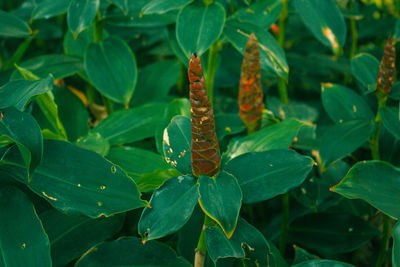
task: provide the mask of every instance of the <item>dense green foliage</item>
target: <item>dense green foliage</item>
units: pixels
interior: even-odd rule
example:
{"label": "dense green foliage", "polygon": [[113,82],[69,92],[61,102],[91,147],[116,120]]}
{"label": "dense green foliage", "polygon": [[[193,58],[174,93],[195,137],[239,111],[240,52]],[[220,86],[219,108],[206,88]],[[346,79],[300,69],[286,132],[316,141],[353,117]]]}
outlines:
{"label": "dense green foliage", "polygon": [[[85,266],[208,266],[303,266],[389,266],[400,267],[400,166],[400,82],[396,82],[394,44],[400,39],[400,0],[49,0],[0,0],[0,266],[10,267]],[[202,62],[202,95],[206,88],[215,116],[215,126],[220,155],[219,173],[214,176],[193,175],[192,158],[191,106],[187,70],[191,56]],[[238,97],[241,67],[247,40],[252,32],[258,39],[264,107],[260,128],[248,133],[239,116]],[[199,117],[198,128],[211,117]],[[203,103],[194,104],[192,108],[204,109]]]}

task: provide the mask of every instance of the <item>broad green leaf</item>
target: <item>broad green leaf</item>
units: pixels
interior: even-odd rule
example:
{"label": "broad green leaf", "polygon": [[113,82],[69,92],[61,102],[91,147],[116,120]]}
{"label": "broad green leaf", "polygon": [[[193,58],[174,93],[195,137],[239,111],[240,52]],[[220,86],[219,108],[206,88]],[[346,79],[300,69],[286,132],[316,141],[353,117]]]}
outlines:
{"label": "broad green leaf", "polygon": [[299,130],[304,124],[295,119],[288,119],[281,122],[268,127],[262,129],[254,133],[242,138],[238,139],[232,141],[229,146],[227,151],[224,156],[227,160],[238,156],[245,153],[252,152],[258,152],[276,149],[284,149],[288,148],[293,141],[297,134]]}
{"label": "broad green leaf", "polygon": [[351,64],[352,72],[356,79],[366,88],[366,92],[371,92],[375,90],[376,86],[379,68],[379,61],[373,56],[369,54],[365,53],[361,53],[354,56],[351,60]]}
{"label": "broad green leaf", "polygon": [[267,106],[269,110],[273,112],[275,117],[282,119],[282,120],[290,118],[294,118],[299,120],[303,122],[314,122],[318,119],[319,113],[317,109],[312,106],[305,103],[291,101],[290,104],[286,104],[282,103],[279,99],[275,98],[268,98]]}
{"label": "broad green leaf", "polygon": [[14,106],[19,110],[23,110],[25,106],[33,96],[39,95],[46,92],[51,90],[53,87],[53,79],[50,74],[47,78],[40,80],[35,81],[25,80],[17,80],[8,82],[4,86],[0,87],[0,108],[4,108]]}
{"label": "broad green leaf", "polygon": [[327,112],[329,116],[335,123],[339,123],[348,121],[356,119],[360,119],[373,120],[375,116],[368,105],[365,100],[352,90],[343,86],[329,83],[324,83],[326,84],[322,84],[322,91],[321,95],[322,99],[322,103],[326,112]]}
{"label": "broad green leaf", "polygon": [[394,99],[399,100],[400,100],[400,82],[396,82],[392,88],[392,89],[389,96]]}
{"label": "broad green leaf", "polygon": [[[241,188],[243,193],[243,203],[252,203],[270,199],[276,196],[287,192],[291,189],[301,184],[305,179],[312,168],[313,162],[311,158],[299,154],[292,150],[273,150],[262,152],[252,152],[241,155],[227,162],[224,167],[224,171],[228,172],[238,179]],[[243,166],[248,166],[248,168],[243,168]]]}
{"label": "broad green leaf", "polygon": [[268,241],[266,241],[262,233],[243,219],[239,218],[237,228],[231,238],[229,239],[225,236],[222,230],[216,226],[206,228],[206,242],[210,258],[215,262],[219,259],[229,257],[242,258],[246,257],[245,263],[256,266],[260,266],[283,267],[288,266],[284,263],[279,265],[280,261],[282,257],[275,252]]}
{"label": "broad green leaf", "polygon": [[133,178],[138,187],[141,192],[150,192],[154,190],[164,183],[167,179],[178,176],[180,174],[168,164],[165,161],[162,156],[153,152],[139,148],[123,146],[124,147],[118,147],[112,148],[108,154],[107,159],[123,168],[129,176]]}
{"label": "broad green leaf", "polygon": [[400,194],[397,192],[400,187],[400,169],[386,162],[380,161],[364,161],[356,164],[352,167],[342,181],[337,185],[330,189],[350,199],[362,199],[366,201],[371,205],[392,217],[396,218],[400,218],[400,206],[397,204],[400,203]]}
{"label": "broad green leaf", "polygon": [[0,190],[0,246],[1,250],[0,265],[10,267],[30,266],[35,267],[48,267],[52,266],[50,252],[50,243],[47,235],[44,230],[40,220],[37,215],[33,205],[25,194],[15,187],[2,187]]}
{"label": "broad green leaf", "polygon": [[[119,167],[114,165],[96,153],[88,150],[82,149],[65,141],[53,140],[45,140],[44,145],[44,151],[41,164],[37,167],[28,186],[34,192],[45,199],[56,208],[67,213],[82,214],[94,218],[102,216],[110,216],[114,214],[146,206],[146,202],[140,199],[140,194],[134,181]],[[3,159],[2,169],[12,173],[19,181],[26,182],[21,165],[21,161],[13,149]]]}
{"label": "broad green leaf", "polygon": [[221,113],[215,115],[215,122],[216,132],[219,140],[222,140],[225,136],[237,134],[245,130],[245,126],[237,113]]}
{"label": "broad green leaf", "polygon": [[345,157],[353,152],[360,147],[366,142],[373,133],[375,129],[374,123],[370,121],[360,120],[353,120],[342,123],[339,123],[330,127],[324,134],[321,139],[320,154],[322,160],[322,164],[325,168],[335,161]]}
{"label": "broad green leaf", "polygon": [[393,37],[398,40],[400,39],[400,19],[397,19],[394,32]]}
{"label": "broad green leaf", "polygon": [[286,79],[288,78],[289,69],[283,49],[279,45],[273,36],[264,28],[260,28],[259,26],[248,23],[244,23],[237,20],[227,20],[224,30],[224,34],[232,45],[242,54],[244,54],[246,44],[250,34],[254,32],[259,41],[260,54],[260,58],[261,64],[262,69],[269,71],[277,75]]}
{"label": "broad green leaf", "polygon": [[194,0],[176,0],[172,2],[168,0],[150,0],[142,9],[142,11],[144,15],[153,14],[163,14],[171,10],[178,9],[179,9],[187,5],[193,1]]}
{"label": "broad green leaf", "polygon": [[294,3],[296,9],[305,25],[320,42],[326,46],[330,47],[335,54],[339,54],[345,42],[346,34],[346,25],[342,15],[334,0],[326,0],[322,1],[318,0],[295,0]]}
{"label": "broad green leaf", "polygon": [[116,240],[104,242],[97,245],[83,255],[75,265],[77,267],[99,267],[120,266],[141,267],[145,266],[152,267],[164,267],[168,266],[181,267],[189,267],[192,265],[182,258],[177,256],[175,252],[168,246],[158,241],[150,241],[143,245],[139,238],[133,237],[122,237]]}
{"label": "broad green leaf", "polygon": [[319,257],[313,254],[312,254],[305,250],[301,248],[296,245],[294,246],[295,252],[295,257],[293,261],[293,265],[296,264],[301,263],[305,261],[314,260],[319,259]]}
{"label": "broad green leaf", "polygon": [[[30,71],[35,75],[42,79],[48,77],[50,72],[54,77],[54,79],[59,79],[68,77],[73,75],[79,72],[83,72],[83,66],[82,59],[78,57],[60,54],[56,54],[50,55],[39,56],[28,60],[19,64],[20,67],[26,69]],[[16,80],[21,79],[22,76],[16,69],[11,76],[11,80]]]}
{"label": "broad green leaf", "polygon": [[333,260],[309,260],[311,261],[307,261],[291,266],[294,267],[355,267],[355,266],[350,264]]}
{"label": "broad green leaf", "polygon": [[157,128],[156,129],[155,135],[157,151],[161,154],[165,154],[163,152],[163,134],[165,129],[171,121],[174,116],[178,115],[182,115],[187,117],[190,118],[190,108],[191,108],[189,99],[187,98],[176,98],[170,102],[166,108],[164,112],[164,115],[163,122],[159,124]]}
{"label": "broad green leaf", "polygon": [[31,31],[27,23],[15,15],[4,11],[0,9],[0,26],[1,24],[0,32],[0,36],[9,37],[25,37],[30,36],[31,32]]}
{"label": "broad green leaf", "polygon": [[133,95],[131,103],[135,107],[151,101],[164,100],[167,96],[172,86],[176,84],[180,76],[181,70],[181,64],[176,60],[164,60],[162,61],[157,61],[144,67],[139,69],[137,85]]}
{"label": "broad green leaf", "polygon": [[[65,54],[66,54],[83,58],[86,50],[87,46],[94,41],[94,26],[92,26],[87,28],[79,34],[77,38],[75,39],[71,31],[66,32],[64,36],[63,46],[64,48]],[[107,32],[103,32],[103,37],[105,37]]]}
{"label": "broad green leaf", "polygon": [[83,216],[75,216],[64,214],[53,209],[50,209],[40,214],[40,217],[47,234],[48,234],[51,245],[51,251],[53,266],[63,266],[82,255],[86,251],[98,243],[112,237],[119,232],[124,222],[124,216],[118,215],[105,218],[93,219]]}
{"label": "broad green leaf", "polygon": [[250,23],[258,26],[264,28],[269,28],[272,23],[278,19],[282,9],[282,0],[262,0],[255,3],[251,5],[240,9],[231,16],[230,15],[229,20],[234,19],[240,22]]}
{"label": "broad green leaf", "polygon": [[179,115],[174,117],[172,121],[164,131],[163,138],[163,149],[165,157],[166,162],[175,167],[178,171],[184,175],[192,175],[191,162],[191,124],[190,119],[184,116]]}
{"label": "broad green leaf", "polygon": [[107,155],[110,149],[110,145],[108,141],[104,138],[97,132],[89,132],[87,136],[78,139],[75,143],[77,146],[88,150],[91,150],[103,156]]}
{"label": "broad green leaf", "polygon": [[85,53],[84,59],[85,69],[88,75],[90,82],[104,95],[112,100],[122,104],[128,104],[135,88],[137,76],[136,60],[134,55],[127,43],[122,40],[115,37],[110,37],[99,43],[93,43],[89,45]]}
{"label": "broad green leaf", "polygon": [[194,4],[188,5],[181,9],[177,17],[176,30],[176,34],[177,40],[188,59],[192,53],[196,53],[200,56],[218,39],[222,32],[225,20],[225,8],[219,3],[215,3],[205,6]]}
{"label": "broad green leaf", "polygon": [[193,210],[197,203],[198,197],[197,187],[195,178],[192,176],[179,176],[168,180],[159,188],[155,190],[150,201],[151,208],[147,207],[143,211],[139,221],[138,228],[139,233],[144,241],[160,238],[175,232],[179,230],[191,217]]}
{"label": "broad green leaf", "polygon": [[399,267],[400,265],[400,222],[397,222],[393,228],[392,237],[393,235],[394,245],[393,243],[392,261],[393,267]]}
{"label": "broad green leaf", "polygon": [[291,223],[289,229],[289,234],[291,241],[304,247],[316,251],[325,255],[332,255],[349,252],[353,251],[362,246],[376,235],[379,235],[380,232],[369,223],[354,215],[339,213],[311,213],[299,218],[298,218]]}
{"label": "broad green leaf", "polygon": [[[205,214],[214,220],[222,229],[227,237],[230,238],[235,230],[243,197],[241,189],[236,178],[232,175],[222,171],[213,178],[203,175],[198,179],[199,187],[199,203]],[[222,210],[221,207],[225,207]]]}
{"label": "broad green leaf", "polygon": [[68,8],[67,21],[68,27],[76,39],[80,32],[81,32],[92,23],[96,15],[100,2],[99,0],[72,0]]}
{"label": "broad green leaf", "polygon": [[122,110],[115,112],[99,123],[91,132],[98,133],[112,145],[130,143],[154,136],[155,128],[162,120],[163,116],[164,105],[159,103],[152,103],[137,108]]}
{"label": "broad green leaf", "polygon": [[383,124],[388,131],[394,136],[398,139],[400,139],[400,117],[399,108],[389,107],[384,107],[379,110],[380,115],[382,119]]}
{"label": "broad green leaf", "polygon": [[70,0],[59,0],[55,1],[51,0],[43,0],[37,4],[32,13],[31,19],[33,20],[42,19],[48,19],[53,17],[67,12],[70,2]]}
{"label": "broad green leaf", "polygon": [[125,15],[127,15],[129,10],[129,1],[125,0],[111,0],[111,2],[123,11]]}
{"label": "broad green leaf", "polygon": [[89,115],[87,110],[83,102],[73,93],[68,89],[64,87],[59,87],[52,91],[55,97],[55,102],[57,106],[59,118],[67,134],[68,140],[73,141],[77,140],[79,138],[87,135],[89,130]]}
{"label": "broad green leaf", "polygon": [[29,180],[31,174],[41,162],[43,153],[43,140],[40,128],[34,118],[28,113],[21,112],[13,108],[9,108],[0,110],[0,136],[6,136],[16,143],[23,159],[27,170],[28,180]]}

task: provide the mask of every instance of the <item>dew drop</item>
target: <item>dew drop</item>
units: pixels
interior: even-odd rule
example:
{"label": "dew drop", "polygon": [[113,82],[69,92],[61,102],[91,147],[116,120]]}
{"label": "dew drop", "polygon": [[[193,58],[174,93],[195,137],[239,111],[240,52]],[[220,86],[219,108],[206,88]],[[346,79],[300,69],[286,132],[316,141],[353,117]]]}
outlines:
{"label": "dew drop", "polygon": [[116,173],[117,169],[116,171],[116,166],[112,165],[114,166],[111,166],[111,171],[112,173]]}

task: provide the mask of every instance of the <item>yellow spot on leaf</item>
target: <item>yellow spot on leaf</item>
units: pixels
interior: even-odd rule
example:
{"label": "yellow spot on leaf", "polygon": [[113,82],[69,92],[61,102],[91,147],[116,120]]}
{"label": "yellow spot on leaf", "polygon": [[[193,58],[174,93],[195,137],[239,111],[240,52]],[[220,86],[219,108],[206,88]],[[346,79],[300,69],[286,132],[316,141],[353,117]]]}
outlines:
{"label": "yellow spot on leaf", "polygon": [[41,193],[47,198],[54,201],[57,201],[58,199],[54,197],[52,197],[48,195],[44,192]]}
{"label": "yellow spot on leaf", "polygon": [[100,188],[101,190],[105,190],[106,188],[106,186],[105,185],[101,185]]}
{"label": "yellow spot on leaf", "polygon": [[353,112],[357,112],[357,108],[354,104],[353,107]]}
{"label": "yellow spot on leaf", "polygon": [[116,171],[116,166],[112,165],[111,168],[111,172],[115,174],[117,170]]}
{"label": "yellow spot on leaf", "polygon": [[339,48],[339,45],[335,35],[333,33],[331,29],[327,27],[323,27],[325,28],[322,28],[323,35],[328,39],[332,47],[335,52],[338,52]]}
{"label": "yellow spot on leaf", "polygon": [[225,130],[227,132],[231,132],[232,131],[230,127],[226,127]]}
{"label": "yellow spot on leaf", "polygon": [[97,201],[97,204],[100,208],[103,204],[103,203],[99,201],[98,203]]}
{"label": "yellow spot on leaf", "polygon": [[21,249],[25,249],[26,247],[26,243],[22,243],[21,245]]}
{"label": "yellow spot on leaf", "polygon": [[167,129],[164,130],[163,138],[163,142],[168,146],[170,146],[169,138]]}

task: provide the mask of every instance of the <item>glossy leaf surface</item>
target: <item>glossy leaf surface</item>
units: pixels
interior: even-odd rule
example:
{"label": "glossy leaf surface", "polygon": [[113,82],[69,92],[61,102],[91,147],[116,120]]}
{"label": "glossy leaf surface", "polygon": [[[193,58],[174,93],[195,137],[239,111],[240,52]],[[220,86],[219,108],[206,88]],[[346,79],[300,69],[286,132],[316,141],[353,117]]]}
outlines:
{"label": "glossy leaf surface", "polygon": [[392,135],[398,139],[400,139],[400,117],[399,108],[389,107],[384,107],[379,110],[381,118],[382,118],[382,122],[385,127]]}
{"label": "glossy leaf surface", "polygon": [[99,0],[71,0],[68,10],[67,21],[68,27],[76,38],[79,34],[82,31],[89,25],[91,24],[95,17],[99,6],[100,2]]}
{"label": "glossy leaf surface", "polygon": [[378,75],[379,67],[379,62],[374,56],[365,53],[361,53],[354,56],[351,61],[352,72],[356,79],[365,87],[367,92],[373,92],[376,88],[376,84]]}
{"label": "glossy leaf surface", "polygon": [[31,32],[27,23],[15,15],[4,11],[0,9],[0,25],[2,25],[0,31],[0,36],[9,37],[25,37],[29,36]]}
{"label": "glossy leaf surface", "polygon": [[[266,200],[287,192],[291,189],[301,184],[312,169],[313,163],[311,158],[301,155],[292,150],[270,150],[272,151],[246,153],[231,160],[226,163],[224,170],[236,177],[243,192],[243,203],[252,203]],[[250,168],[242,168],[247,165]]]}
{"label": "glossy leaf surface", "polygon": [[363,199],[376,208],[395,218],[400,218],[400,206],[397,204],[400,203],[400,194],[398,194],[398,189],[400,186],[400,170],[397,168],[386,162],[380,161],[364,161],[354,165],[340,183],[332,188],[333,191],[351,199]]}
{"label": "glossy leaf surface", "polygon": [[177,231],[189,220],[192,214],[193,210],[197,203],[198,195],[196,182],[194,176],[180,176],[178,177],[172,178],[165,182],[160,188],[155,190],[150,201],[151,208],[145,208],[141,216],[138,227],[139,233],[144,241],[160,238]]}
{"label": "glossy leaf surface", "polygon": [[[230,238],[235,230],[243,198],[241,189],[235,177],[223,171],[213,178],[203,175],[198,179],[199,187],[199,203],[204,212],[211,218],[220,225],[226,236]],[[222,210],[221,207],[225,207]]]}
{"label": "glossy leaf surface", "polygon": [[147,15],[148,14],[163,14],[171,10],[178,9],[183,7],[192,2],[194,0],[176,0],[172,2],[167,0],[150,0],[142,9],[143,14]]}

